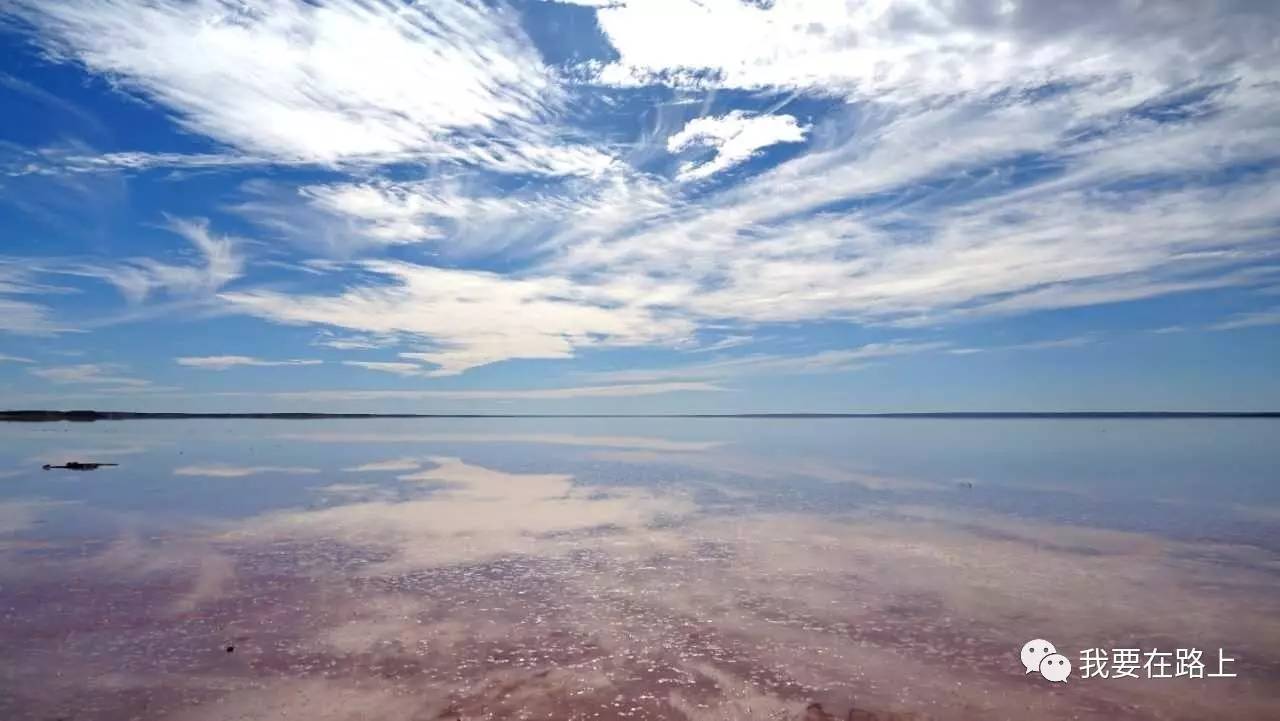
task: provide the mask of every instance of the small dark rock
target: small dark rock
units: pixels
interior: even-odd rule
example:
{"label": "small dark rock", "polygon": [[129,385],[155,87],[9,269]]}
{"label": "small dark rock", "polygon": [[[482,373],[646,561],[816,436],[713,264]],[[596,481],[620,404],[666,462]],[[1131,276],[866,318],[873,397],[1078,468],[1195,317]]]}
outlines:
{"label": "small dark rock", "polygon": [[103,467],[116,466],[116,463],[86,462],[70,461],[61,465],[45,464],[41,467],[45,470],[58,469],[63,469],[79,471],[91,471]]}

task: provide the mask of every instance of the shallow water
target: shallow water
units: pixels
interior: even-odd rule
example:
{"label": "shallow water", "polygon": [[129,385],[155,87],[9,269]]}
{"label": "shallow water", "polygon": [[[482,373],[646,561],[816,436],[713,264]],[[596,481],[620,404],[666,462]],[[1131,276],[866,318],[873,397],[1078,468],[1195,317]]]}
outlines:
{"label": "shallow water", "polygon": [[[0,425],[0,719],[823,719],[1130,719],[1280,719],[1280,423],[1267,420],[407,419],[346,421],[210,420]],[[1201,649],[1210,674],[1221,669],[1232,678],[1119,678],[1081,678],[1081,652],[1089,648]],[[1019,649],[1032,638],[1047,638],[1078,667],[1064,685],[1024,672]],[[40,464],[72,460],[120,463],[94,472],[42,471]]]}

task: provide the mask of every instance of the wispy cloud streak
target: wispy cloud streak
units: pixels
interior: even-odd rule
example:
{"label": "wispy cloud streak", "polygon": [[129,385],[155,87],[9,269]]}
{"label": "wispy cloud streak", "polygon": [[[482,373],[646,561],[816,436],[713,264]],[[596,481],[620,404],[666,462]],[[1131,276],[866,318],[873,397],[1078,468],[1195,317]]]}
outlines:
{"label": "wispy cloud streak", "polygon": [[248,356],[234,355],[221,355],[219,356],[199,356],[179,357],[175,359],[176,363],[183,366],[220,371],[235,367],[273,367],[318,365],[324,362],[317,359],[266,360]]}

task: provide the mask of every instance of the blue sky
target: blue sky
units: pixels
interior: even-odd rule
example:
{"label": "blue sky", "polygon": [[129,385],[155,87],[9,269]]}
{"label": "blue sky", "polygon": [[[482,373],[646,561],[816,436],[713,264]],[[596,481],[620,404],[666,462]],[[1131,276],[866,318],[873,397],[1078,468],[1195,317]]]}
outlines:
{"label": "blue sky", "polygon": [[1280,166],[1280,7],[1272,3],[686,0],[485,3],[457,1],[6,0],[0,17],[0,406],[177,410],[621,412],[954,410],[1273,409],[1280,407]]}

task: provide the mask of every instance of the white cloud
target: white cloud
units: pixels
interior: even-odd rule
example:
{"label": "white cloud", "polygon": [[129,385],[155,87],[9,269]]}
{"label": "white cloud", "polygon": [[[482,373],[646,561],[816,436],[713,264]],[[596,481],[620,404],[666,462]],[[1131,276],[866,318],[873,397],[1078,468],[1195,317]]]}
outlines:
{"label": "white cloud", "polygon": [[413,183],[373,182],[310,186],[301,191],[316,207],[343,218],[349,218],[359,223],[356,232],[388,244],[442,239],[452,229],[469,221],[479,221],[499,227],[510,224],[526,214],[537,210],[529,202],[514,198],[471,194],[449,182]]}
{"label": "white cloud", "polygon": [[[46,48],[112,77],[122,86],[173,109],[186,126],[225,145],[228,155],[285,162],[346,162],[370,158],[458,158],[486,169],[586,173],[510,188],[482,172],[423,169],[424,177],[392,180],[369,171],[297,189],[277,184],[239,209],[264,227],[346,259],[407,242],[431,245],[393,250],[403,260],[306,266],[326,280],[344,275],[340,292],[261,286],[219,294],[232,311],[359,335],[320,342],[344,349],[385,345],[388,338],[417,347],[395,361],[365,362],[362,367],[405,375],[448,375],[506,359],[565,359],[589,348],[687,343],[703,328],[815,321],[916,326],[1148,298],[1170,293],[1275,282],[1278,175],[1261,168],[1279,158],[1276,12],[1268,5],[1065,3],[901,2],[670,0],[603,3],[599,24],[620,58],[594,74],[599,82],[761,90],[783,96],[768,110],[732,110],[673,128],[659,124],[633,148],[634,169],[611,162],[616,133],[581,153],[553,137],[570,106],[509,12],[447,2],[411,6],[278,0],[248,9],[213,0],[136,4],[116,0],[40,5],[16,4]],[[681,179],[713,176],[776,142],[807,141],[803,154],[729,187],[685,186],[638,170],[664,143],[674,152],[711,149],[712,159],[682,169]],[[212,293],[244,271],[232,246],[219,268],[127,262],[113,281],[133,300],[158,291]],[[792,97],[836,99],[806,127],[781,112]],[[432,74],[451,73],[443,90],[408,79],[429,60]],[[476,254],[492,254],[504,273],[465,269]],[[49,325],[34,305],[13,314],[25,328]]]}
{"label": "white cloud", "polygon": [[[840,214],[812,212],[825,204],[911,186],[945,166],[944,156],[909,170],[910,158],[885,177],[877,149],[848,169],[837,162],[854,152],[845,147],[808,155],[698,203],[638,205],[629,213],[565,218],[543,245],[556,250],[515,275],[383,262],[362,265],[390,282],[359,281],[337,295],[294,295],[275,289],[222,294],[236,308],[274,321],[425,340],[434,347],[400,357],[433,365],[440,376],[511,358],[568,358],[584,348],[688,342],[698,327],[729,321],[742,328],[758,323],[835,320],[882,324],[932,325],[981,316],[1022,314],[1044,309],[1126,301],[1191,290],[1260,284],[1278,271],[1261,260],[1277,257],[1270,230],[1280,218],[1272,175],[1252,175],[1226,186],[1138,185],[1106,192],[1058,180],[1049,188],[980,194],[955,203],[939,197],[922,209],[893,207]],[[990,175],[960,173],[953,185],[982,189]],[[993,123],[989,147],[977,141],[971,163],[997,149],[1000,135]],[[1240,269],[1242,252],[1254,261],[1251,269]],[[927,132],[944,132],[945,122]]]}
{"label": "white cloud", "polygon": [[271,398],[276,400],[309,402],[398,400],[562,400],[566,399],[638,397],[683,392],[713,392],[724,390],[715,384],[703,382],[667,382],[525,389],[441,390],[322,390],[291,392],[246,393],[223,393],[218,395],[241,395]]}
{"label": "white cloud", "polygon": [[[635,215],[630,224],[585,241],[568,231],[549,269],[558,274],[625,277],[693,319],[753,323],[829,319],[922,326],[973,317],[1132,300],[1191,290],[1262,283],[1275,271],[1271,229],[1280,218],[1273,173],[1233,173],[1234,166],[1277,159],[1276,49],[1266,43],[1278,23],[1271,11],[1172,5],[1156,16],[1108,3],[1078,12],[1045,4],[866,3],[851,11],[844,2],[784,2],[759,7],[731,0],[619,3],[599,11],[602,26],[622,58],[600,75],[654,84],[790,89],[845,95],[857,102],[814,130],[811,151],[724,191]],[[685,32],[708,42],[681,42]],[[1205,182],[1216,171],[1229,182]]]}
{"label": "white cloud", "polygon": [[597,172],[612,161],[594,149],[558,143],[544,121],[563,95],[511,11],[455,0],[410,5],[389,0],[306,2],[302,0],[267,0],[251,6],[227,0],[139,3],[128,0],[91,0],[74,4],[18,0],[10,9],[34,28],[36,40],[56,59],[72,60],[114,80],[121,87],[173,110],[186,128],[250,155],[290,162],[386,161],[416,157],[452,158],[505,169],[553,172]]}
{"label": "white cloud", "polygon": [[370,350],[379,349],[395,343],[395,338],[376,338],[359,335],[338,336],[332,332],[321,330],[316,339],[310,345],[328,347],[339,350]]}
{"label": "white cloud", "polygon": [[197,294],[213,292],[240,276],[244,267],[243,257],[239,254],[236,240],[228,236],[215,236],[209,232],[208,222],[202,219],[192,220],[172,219],[169,227],[190,242],[200,254],[203,261],[203,266],[174,266],[147,260],[137,261],[134,266],[141,272],[128,282],[114,281],[128,297],[139,301],[155,289],[163,289],[171,293]]}
{"label": "white cloud", "polygon": [[367,350],[380,348],[381,346],[372,342],[356,340],[336,338],[333,339],[317,341],[314,345],[319,345],[329,347],[340,350]]}
{"label": "white cloud", "polygon": [[238,355],[222,355],[216,356],[178,357],[174,361],[183,366],[221,371],[233,367],[241,366],[262,367],[319,365],[324,362],[316,359],[293,359],[273,361]]}
{"label": "white cloud", "polygon": [[353,366],[375,371],[395,374],[407,377],[420,376],[430,376],[429,370],[420,364],[407,362],[384,362],[362,361],[343,361],[343,365]]}
{"label": "white cloud", "polygon": [[116,364],[76,364],[72,365],[34,368],[27,370],[30,374],[57,384],[88,384],[137,388],[152,385],[147,380],[113,374],[118,372],[121,367]]}
{"label": "white cloud", "polygon": [[755,337],[748,335],[727,335],[710,343],[683,349],[687,353],[703,353],[719,351],[741,346],[747,345],[755,341]]}
{"label": "white cloud", "polygon": [[509,190],[495,187],[496,175],[477,171],[432,173],[421,179],[394,181],[380,179],[309,185],[297,189],[277,183],[255,180],[240,186],[249,197],[232,208],[258,225],[307,250],[344,260],[396,245],[427,243],[442,264],[463,263],[477,256],[491,257],[503,252],[527,256],[553,232],[589,237],[612,232],[642,213],[665,207],[670,201],[669,191],[654,177],[619,168],[592,178],[546,179]]}
{"label": "white cloud", "polygon": [[413,193],[406,188],[390,184],[343,184],[304,188],[302,192],[317,206],[334,213],[352,217],[367,222],[364,233],[388,242],[409,242],[440,237],[440,232],[426,223],[430,216],[451,210],[450,204],[439,199]]}
{"label": "white cloud", "polygon": [[362,464],[357,466],[342,469],[349,472],[375,472],[408,471],[418,469],[421,465],[421,461],[413,458],[400,458]]}
{"label": "white cloud", "polygon": [[0,354],[0,362],[27,363],[34,363],[35,361],[31,359],[23,357]]}
{"label": "white cloud", "polygon": [[[1270,229],[1280,216],[1272,175],[1254,176],[1227,187],[1136,188],[1103,192],[1077,187],[1007,198],[1000,195],[915,212],[898,210],[836,215],[811,212],[816,204],[857,196],[861,180],[838,169],[802,168],[791,162],[697,207],[603,242],[574,244],[555,260],[555,272],[653,279],[651,295],[696,317],[751,322],[781,322],[831,318],[865,322],[925,324],[969,316],[1017,313],[1134,299],[1193,289],[1259,283],[1277,269],[1258,262],[1250,271],[1232,271],[1236,258],[1196,252],[1228,247],[1276,257]],[[911,243],[886,226],[910,225]],[[814,165],[813,156],[799,162]]]}
{"label": "white cloud", "polygon": [[36,282],[33,277],[33,260],[29,258],[0,258],[0,332],[35,336],[54,335],[75,330],[60,323],[53,318],[52,311],[46,304],[10,297],[14,295],[47,297],[67,293],[68,289]]}
{"label": "white cloud", "polygon": [[1148,332],[1155,334],[1175,334],[1196,331],[1226,331],[1275,325],[1280,325],[1280,308],[1273,308],[1256,311],[1236,314],[1223,320],[1200,326],[1190,326],[1181,324],[1155,328]]}
{"label": "white cloud", "polygon": [[1041,85],[1054,80],[1102,76],[1114,73],[1166,77],[1202,69],[1243,54],[1259,67],[1266,67],[1266,53],[1274,53],[1262,6],[1237,5],[1217,11],[1195,4],[1162,3],[1155,7],[1096,2],[1063,4],[1043,2],[949,2],[945,0],[873,0],[851,4],[845,0],[778,0],[766,4],[727,0],[646,0],[614,3],[597,10],[599,25],[621,58],[597,71],[597,81],[626,85],[663,83],[699,87],[803,89],[901,102],[924,96]]}
{"label": "white cloud", "polygon": [[229,236],[219,236],[212,233],[207,220],[168,218],[165,227],[187,240],[200,256],[197,263],[176,264],[149,258],[134,258],[118,263],[96,263],[61,261],[43,261],[43,268],[47,272],[96,278],[114,285],[130,303],[139,303],[161,293],[175,298],[204,299],[245,272],[245,259],[241,252],[242,240]]}
{"label": "white cloud", "polygon": [[746,375],[770,374],[838,372],[859,369],[875,359],[929,352],[946,348],[945,342],[914,342],[896,341],[868,344],[854,348],[823,351],[814,354],[791,356],[758,354],[660,369],[638,369],[592,374],[593,377],[619,382],[644,382],[671,379],[715,379]]}
{"label": "white cloud", "polygon": [[1098,339],[1094,336],[1084,335],[1007,345],[986,347],[963,347],[947,349],[948,353],[958,355],[969,355],[987,352],[1014,350],[1039,350],[1069,348],[1076,348],[1096,343]]}
{"label": "white cloud", "polygon": [[45,305],[22,300],[0,297],[0,331],[21,335],[50,335],[73,330],[58,323],[52,316],[51,310]]}
{"label": "white cloud", "polygon": [[81,147],[68,148],[53,146],[29,152],[16,163],[10,162],[9,167],[1,172],[10,176],[127,171],[143,171],[161,168],[187,169],[194,170],[245,167],[280,162],[261,157],[236,154],[194,153],[189,154],[161,152],[153,153],[134,151],[89,154]]}
{"label": "white cloud", "polygon": [[1037,350],[1067,348],[1074,348],[1097,343],[1097,338],[1093,336],[1075,336],[1065,338],[1028,342],[1004,347],[1013,350]]}
{"label": "white cloud", "polygon": [[682,180],[699,180],[749,160],[762,149],[780,143],[802,142],[809,128],[798,125],[795,118],[789,115],[750,116],[740,111],[733,111],[726,115],[717,117],[703,117],[692,120],[681,130],[667,138],[667,150],[672,153],[678,153],[691,147],[709,147],[715,150],[714,158],[702,163],[685,163],[676,176]]}
{"label": "white cloud", "polygon": [[1234,317],[1211,325],[1209,329],[1218,331],[1275,325],[1280,325],[1280,307],[1261,311],[1240,314]]}
{"label": "white cloud", "polygon": [[369,261],[360,267],[392,279],[389,285],[354,287],[338,295],[320,296],[289,295],[276,291],[226,292],[221,297],[246,312],[281,323],[316,324],[378,334],[408,334],[432,342],[438,349],[400,354],[405,358],[436,366],[431,375],[453,375],[477,366],[513,358],[568,358],[576,347],[602,345],[636,345],[687,336],[692,326],[685,320],[663,317],[642,307],[621,304],[587,286],[556,278],[514,279],[487,272],[447,269],[399,262]]}

